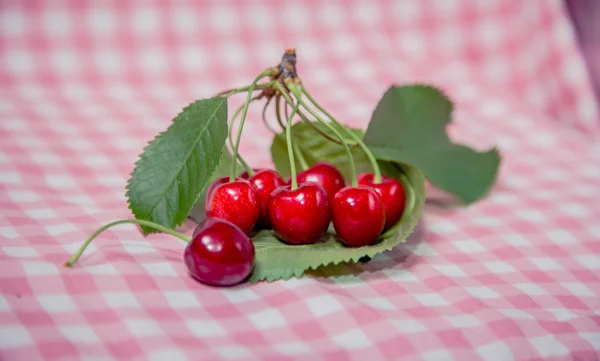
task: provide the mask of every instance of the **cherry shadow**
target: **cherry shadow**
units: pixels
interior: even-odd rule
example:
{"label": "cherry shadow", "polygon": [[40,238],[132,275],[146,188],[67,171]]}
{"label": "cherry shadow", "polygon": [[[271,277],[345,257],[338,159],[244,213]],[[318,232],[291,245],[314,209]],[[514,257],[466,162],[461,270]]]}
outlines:
{"label": "cherry shadow", "polygon": [[320,267],[318,269],[305,272],[305,276],[309,276],[319,281],[327,283],[338,282],[348,283],[359,282],[387,277],[387,275],[380,271],[396,268],[400,265],[405,270],[411,269],[416,263],[419,258],[414,256],[414,251],[426,236],[426,231],[424,219],[422,217],[412,234],[407,238],[406,242],[399,245],[390,250],[374,256],[373,259],[356,262],[345,263]]}

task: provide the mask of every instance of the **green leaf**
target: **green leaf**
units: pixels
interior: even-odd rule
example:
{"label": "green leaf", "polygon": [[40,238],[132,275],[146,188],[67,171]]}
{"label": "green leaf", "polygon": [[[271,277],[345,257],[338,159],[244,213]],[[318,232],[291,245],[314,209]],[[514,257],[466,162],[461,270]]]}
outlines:
{"label": "green leaf", "polygon": [[[308,164],[310,166],[319,161],[326,161],[337,167],[344,176],[346,180],[349,180],[351,174],[348,157],[342,145],[335,143],[321,135],[308,124],[301,122],[293,125],[293,142],[297,145]],[[285,178],[289,176],[290,172],[286,138],[284,133],[280,133],[274,137],[271,147],[271,155],[277,171]],[[372,171],[367,158],[357,145],[352,150],[352,152],[358,173]],[[313,122],[313,125],[329,135],[335,139],[333,134],[319,123]],[[351,129],[357,134],[362,137],[363,131],[356,129]],[[296,167],[300,166],[296,159]]]}
{"label": "green leaf", "polygon": [[307,270],[340,263],[356,261],[365,256],[371,257],[377,254],[391,249],[399,244],[404,242],[416,226],[422,213],[425,200],[425,185],[424,176],[418,168],[405,164],[395,164],[393,174],[396,178],[402,178],[401,174],[405,175],[404,185],[407,190],[407,201],[404,215],[393,231],[374,245],[357,248],[348,248],[335,241],[335,235],[329,235],[324,242],[312,245],[295,246],[287,245],[278,240],[270,231],[262,231],[253,238],[256,255],[255,268],[250,278],[250,282],[271,281],[281,279],[286,280],[294,276],[299,277]]}
{"label": "green leaf", "polygon": [[[233,161],[233,157],[229,151],[227,147],[224,147],[222,153],[221,159],[219,165],[212,175],[208,183],[209,184],[218,178],[229,175],[231,164]],[[197,223],[200,222],[206,218],[205,210],[206,190],[209,187],[205,187],[197,201],[192,208],[188,216]],[[237,169],[241,171],[239,173],[243,172],[243,166],[238,162]]]}
{"label": "green leaf", "polygon": [[[126,196],[128,197],[129,207],[137,219],[152,221],[167,227],[174,228],[182,223],[202,192],[219,163],[227,135],[227,102],[225,98],[217,97],[197,101],[185,108],[174,120],[167,130],[161,133],[149,143],[142,153],[128,182]],[[145,234],[155,232],[146,227],[142,227]]]}
{"label": "green leaf", "polygon": [[364,140],[378,159],[383,160],[411,163],[420,168],[431,183],[444,190],[457,196],[466,203],[471,203],[486,195],[496,179],[500,158],[496,148],[486,152],[477,152],[465,146],[452,143],[446,133],[445,128],[451,121],[452,103],[440,90],[431,87],[419,85],[391,87],[384,95],[375,109],[365,135]]}

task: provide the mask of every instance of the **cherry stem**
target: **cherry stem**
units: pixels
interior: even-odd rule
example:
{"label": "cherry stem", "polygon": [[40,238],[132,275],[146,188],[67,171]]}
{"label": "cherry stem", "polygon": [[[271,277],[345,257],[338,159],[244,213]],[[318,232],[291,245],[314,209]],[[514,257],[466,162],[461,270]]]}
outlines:
{"label": "cherry stem", "polygon": [[[248,88],[248,91],[245,103],[244,104],[242,113],[242,117],[240,121],[238,132],[233,155],[234,161],[237,157],[239,152],[239,146],[241,141],[241,137],[249,105],[252,97],[252,93],[258,82],[263,78],[268,76],[272,74],[272,69],[270,68],[260,73]],[[230,177],[230,182],[235,181],[236,175],[236,171],[237,161],[232,162]]]}
{"label": "cherry stem", "polygon": [[374,156],[366,144],[362,140],[362,139],[349,129],[343,125],[321,106],[317,102],[303,86],[302,91],[303,93],[317,109],[327,116],[336,126],[344,130],[345,133],[350,136],[353,140],[357,142],[362,149],[366,155],[373,169],[374,175],[374,183],[378,184],[382,182],[382,177],[380,168]]}
{"label": "cherry stem", "polygon": [[273,85],[270,81],[269,83],[261,84],[256,84],[256,86],[251,90],[250,91],[251,86],[246,86],[235,89],[230,89],[222,91],[216,94],[215,96],[221,96],[225,95],[228,97],[234,94],[242,92],[247,91],[251,93],[256,90],[262,90],[267,89]]}
{"label": "cherry stem", "polygon": [[[300,168],[305,171],[309,167],[297,143],[293,142],[292,146],[293,146],[294,153],[300,164]],[[279,102],[281,96],[277,96],[276,103],[276,109],[277,117],[279,120],[281,125],[281,110]],[[285,105],[286,113],[286,117],[290,118],[287,114],[288,103],[286,101]],[[298,113],[299,115],[299,110]],[[288,128],[283,128],[286,129]]]}
{"label": "cherry stem", "polygon": [[[342,145],[342,142],[336,139],[325,132],[318,127],[312,122],[300,110],[296,113],[301,117],[302,121],[311,127],[313,130],[329,140],[337,144]],[[278,103],[281,97],[280,95],[276,100],[276,110],[279,124],[284,131],[285,127],[281,120],[282,119],[280,107]],[[288,116],[287,108],[289,104],[286,102],[285,108],[286,120]]]}
{"label": "cherry stem", "polygon": [[[337,144],[341,145],[343,143],[328,134],[315,125],[313,121],[312,123],[305,114],[298,110],[297,114],[301,117],[302,121],[308,125],[316,132],[320,134],[320,135]],[[276,99],[276,113],[278,121],[282,129],[285,130],[285,126],[283,124],[281,120],[282,119],[281,115],[280,102],[281,95],[278,95]],[[286,101],[286,110],[288,104]]]}
{"label": "cherry stem", "polygon": [[191,241],[191,237],[180,233],[173,230],[169,228],[153,222],[144,220],[132,219],[124,219],[109,223],[103,226],[97,230],[85,240],[83,244],[79,249],[65,264],[66,267],[71,267],[80,257],[88,246],[99,234],[112,227],[120,224],[131,223],[156,229],[157,230],[169,234],[182,240],[188,243]]}
{"label": "cherry stem", "polygon": [[303,170],[307,170],[309,167],[306,160],[299,147],[297,142],[294,142],[293,145],[295,155],[298,159],[300,166],[301,169]]}
{"label": "cherry stem", "polygon": [[274,134],[278,134],[278,132],[274,129],[272,127],[267,120],[266,113],[266,111],[271,102],[273,98],[274,97],[269,97],[267,101],[263,107],[262,113],[262,117],[263,123],[267,129],[273,133]]}
{"label": "cherry stem", "polygon": [[[298,188],[297,180],[297,176],[295,163],[295,159],[293,150],[292,135],[291,137],[292,129],[292,120],[294,116],[297,112],[300,104],[298,103],[293,104],[292,111],[290,115],[287,119],[286,130],[286,138],[288,154],[290,164],[291,182],[291,190],[294,190]],[[287,101],[289,97],[286,92],[285,89],[281,89],[282,92]],[[278,83],[277,86],[283,88],[283,86]]]}
{"label": "cherry stem", "polygon": [[322,124],[326,127],[341,141],[348,156],[350,162],[351,178],[352,186],[357,188],[358,184],[356,169],[352,152],[345,140],[339,132],[330,124],[324,120],[302,100],[301,95],[302,95],[302,91],[301,87],[297,87],[294,83],[289,83],[288,87],[297,99],[298,104],[302,105],[309,113],[313,116]]}
{"label": "cherry stem", "polygon": [[286,128],[282,121],[280,105],[281,95],[277,95],[276,97],[275,104],[276,117],[279,124],[283,132]]}
{"label": "cherry stem", "polygon": [[[311,128],[322,136],[335,143],[339,145],[343,145],[343,142],[333,137],[325,132],[308,119],[308,118],[305,114],[298,110],[298,114],[306,124],[310,126]],[[350,142],[346,141],[347,144],[352,148],[357,144],[354,142]]]}
{"label": "cherry stem", "polygon": [[286,102],[284,106],[284,112],[286,119],[289,118],[288,110],[289,106],[289,103]]}
{"label": "cherry stem", "polygon": [[[341,145],[343,143],[328,134],[322,130],[312,122],[308,118],[305,114],[298,110],[298,114],[301,118],[303,122],[310,126],[313,130],[329,140],[337,144]],[[281,122],[281,112],[280,108],[278,104],[276,104],[276,109],[278,117],[278,122],[279,120],[282,129],[286,129]],[[286,101],[285,110],[286,118],[287,116],[287,110],[289,105]]]}
{"label": "cherry stem", "polygon": [[[236,119],[242,110],[245,105],[240,105],[236,110],[230,122],[229,131],[228,129],[229,134],[228,139],[230,147],[233,153],[234,146],[233,139],[233,130]],[[241,154],[237,153],[237,158],[245,170],[248,172],[249,176],[254,176],[254,171],[243,158]],[[250,100],[253,101],[259,98],[255,97]]]}

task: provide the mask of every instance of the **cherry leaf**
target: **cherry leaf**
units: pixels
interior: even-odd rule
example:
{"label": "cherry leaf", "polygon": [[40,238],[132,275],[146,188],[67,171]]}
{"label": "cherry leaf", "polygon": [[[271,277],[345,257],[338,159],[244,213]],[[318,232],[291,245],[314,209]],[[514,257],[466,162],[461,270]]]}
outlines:
{"label": "cherry leaf", "polygon": [[[130,208],[137,219],[152,221],[161,225],[172,228],[179,226],[186,218],[192,207],[196,202],[219,163],[227,135],[227,99],[220,97],[199,100],[186,107],[173,121],[169,128],[151,141],[140,156],[128,182],[126,194]],[[142,227],[145,234],[155,232],[147,227]]]}
{"label": "cherry leaf", "polygon": [[469,204],[485,196],[495,182],[501,157],[495,148],[486,152],[478,152],[465,146],[452,143],[444,129],[451,122],[452,102],[439,90],[430,86],[418,85],[397,86],[393,86],[387,91],[375,109],[364,137],[365,142],[379,160],[407,162],[420,167],[428,180],[441,189],[457,196],[464,202]]}

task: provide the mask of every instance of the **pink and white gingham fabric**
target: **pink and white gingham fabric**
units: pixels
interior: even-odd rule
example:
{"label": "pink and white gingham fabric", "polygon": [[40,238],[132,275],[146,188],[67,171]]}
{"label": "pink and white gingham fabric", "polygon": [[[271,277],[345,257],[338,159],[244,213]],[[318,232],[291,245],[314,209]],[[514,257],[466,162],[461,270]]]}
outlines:
{"label": "pink and white gingham fabric", "polygon": [[[600,117],[564,3],[556,0],[416,1],[189,2],[67,1],[30,1],[1,0],[0,12],[0,360],[383,360],[590,361],[600,359]],[[263,68],[276,64],[285,48],[296,47],[303,82],[332,112],[350,124],[365,127],[378,100],[390,84],[427,83],[441,87],[455,103],[455,122],[450,129],[454,139],[482,149],[497,145],[504,157],[498,183],[487,199],[467,208],[446,207],[433,194],[421,223],[409,242],[364,264],[330,268],[299,279],[222,289],[203,286],[187,276],[182,260],[183,245],[169,236],[157,234],[144,239],[133,226],[121,226],[102,235],[86,252],[74,270],[60,266],[91,232],[108,221],[130,217],[123,190],[138,153],[186,104],[225,88],[248,84]],[[251,112],[242,149],[253,165],[268,165],[271,134],[262,126],[257,108]]]}

